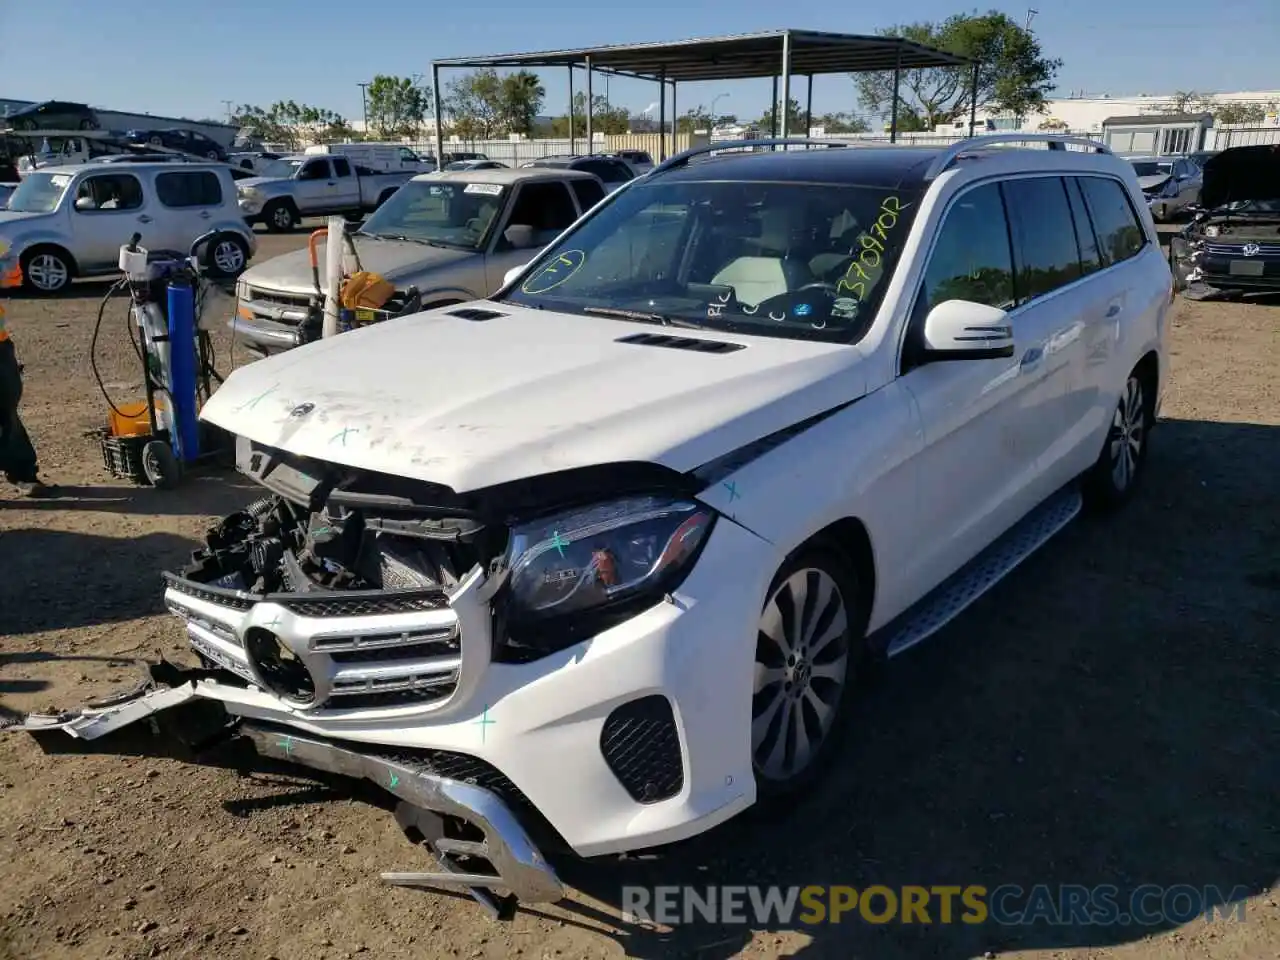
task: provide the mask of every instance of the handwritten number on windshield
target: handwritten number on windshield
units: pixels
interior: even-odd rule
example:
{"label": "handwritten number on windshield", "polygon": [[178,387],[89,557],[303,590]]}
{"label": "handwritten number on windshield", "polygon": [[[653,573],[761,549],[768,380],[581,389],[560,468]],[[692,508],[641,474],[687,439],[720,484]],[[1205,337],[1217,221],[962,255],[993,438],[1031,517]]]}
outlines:
{"label": "handwritten number on windshield", "polygon": [[885,243],[898,221],[899,215],[903,209],[899,197],[890,194],[882,203],[877,218],[868,231],[862,232],[857,239],[858,254],[836,285],[838,292],[849,294],[860,301],[866,298],[866,285],[874,279],[867,274],[867,269],[875,270],[882,265]]}

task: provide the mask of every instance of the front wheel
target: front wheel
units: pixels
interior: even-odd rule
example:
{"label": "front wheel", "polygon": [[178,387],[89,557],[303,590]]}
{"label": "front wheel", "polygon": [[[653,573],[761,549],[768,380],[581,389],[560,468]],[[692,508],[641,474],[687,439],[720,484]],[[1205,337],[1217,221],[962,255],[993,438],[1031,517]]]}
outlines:
{"label": "front wheel", "polygon": [[22,276],[24,284],[28,290],[35,293],[50,294],[60,293],[68,287],[73,277],[73,272],[69,257],[59,249],[48,247],[33,249],[22,256],[20,263]]}
{"label": "front wheel", "polygon": [[755,652],[751,739],[753,768],[762,800],[793,794],[822,772],[840,737],[842,721],[866,658],[864,638],[868,615],[856,575],[837,553],[818,547],[802,551],[787,562],[775,577],[759,621]]}
{"label": "front wheel", "polygon": [[277,200],[267,205],[263,212],[262,217],[269,231],[278,233],[292,231],[297,224],[298,219],[292,206],[288,201]]}
{"label": "front wheel", "polygon": [[161,489],[172,489],[179,484],[181,477],[181,466],[168,441],[152,440],[145,444],[142,451],[142,466],[147,481],[154,487]]}
{"label": "front wheel", "polygon": [[1137,369],[1127,379],[1124,390],[1114,410],[1107,436],[1097,461],[1085,476],[1084,493],[1091,506],[1104,510],[1117,508],[1129,499],[1143,473],[1149,445],[1149,434],[1154,418],[1154,396],[1150,387]]}
{"label": "front wheel", "polygon": [[205,270],[212,279],[228,279],[236,277],[245,269],[250,256],[249,246],[244,239],[232,233],[223,233],[213,238],[207,246]]}

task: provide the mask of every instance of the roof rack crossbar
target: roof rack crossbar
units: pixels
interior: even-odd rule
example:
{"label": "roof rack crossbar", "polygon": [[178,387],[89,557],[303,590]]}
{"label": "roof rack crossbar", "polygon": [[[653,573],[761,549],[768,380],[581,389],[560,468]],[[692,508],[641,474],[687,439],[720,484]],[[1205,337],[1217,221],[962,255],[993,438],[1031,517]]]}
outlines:
{"label": "roof rack crossbar", "polygon": [[932,180],[951,167],[963,155],[1002,143],[1047,143],[1051,150],[1064,150],[1068,144],[1086,146],[1098,153],[1112,154],[1110,148],[1101,142],[1081,137],[1051,134],[1031,133],[1007,133],[1003,134],[990,134],[971,137],[948,146],[934,159],[924,176],[924,180]]}
{"label": "roof rack crossbar", "polygon": [[758,147],[788,145],[812,145],[843,148],[851,146],[850,142],[805,138],[768,138],[751,140],[723,140],[688,149],[662,162],[652,171],[650,175],[683,166],[695,157],[715,152]]}

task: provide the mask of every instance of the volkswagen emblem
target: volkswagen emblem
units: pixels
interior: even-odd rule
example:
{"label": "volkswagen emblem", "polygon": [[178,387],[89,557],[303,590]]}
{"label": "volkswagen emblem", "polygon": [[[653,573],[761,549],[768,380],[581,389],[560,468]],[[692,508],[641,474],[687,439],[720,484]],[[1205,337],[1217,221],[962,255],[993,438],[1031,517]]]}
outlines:
{"label": "volkswagen emblem", "polygon": [[306,402],[294,407],[290,412],[290,417],[296,418],[300,418],[305,416],[314,410],[314,403]]}
{"label": "volkswagen emblem", "polygon": [[1242,249],[1242,254],[1246,257],[1251,257],[1257,255],[1260,250],[1259,244],[1251,242],[1244,245]]}

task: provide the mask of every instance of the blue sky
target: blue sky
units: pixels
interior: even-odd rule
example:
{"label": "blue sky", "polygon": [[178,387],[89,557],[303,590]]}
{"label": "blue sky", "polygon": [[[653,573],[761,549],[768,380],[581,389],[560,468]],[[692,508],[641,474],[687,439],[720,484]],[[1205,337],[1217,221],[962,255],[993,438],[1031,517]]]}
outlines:
{"label": "blue sky", "polygon": [[[910,4],[834,3],[829,0],[738,0],[732,4],[661,0],[617,4],[595,0],[496,0],[435,4],[414,0],[377,0],[369,5],[343,0],[226,0],[138,5],[127,9],[97,0],[62,0],[58,3],[0,2],[0,98],[83,100],[100,107],[196,118],[226,116],[225,101],[261,104],[288,98],[360,117],[359,82],[379,73],[428,75],[434,58],[710,36],[786,27],[868,34],[902,20],[938,20],[965,7],[952,0],[916,0]],[[1047,54],[1064,59],[1058,89],[1124,94],[1280,88],[1280,0],[1034,0],[1034,28]],[[755,119],[769,103],[769,80],[686,85],[679,91],[679,111],[721,95],[716,110]],[[815,80],[813,112],[858,110],[852,83],[844,76]],[[608,83],[611,101],[639,111],[656,99],[656,85],[616,78]],[[541,71],[548,95],[543,112],[563,112],[567,97],[565,71]],[[1021,22],[1029,4],[992,4]]]}

